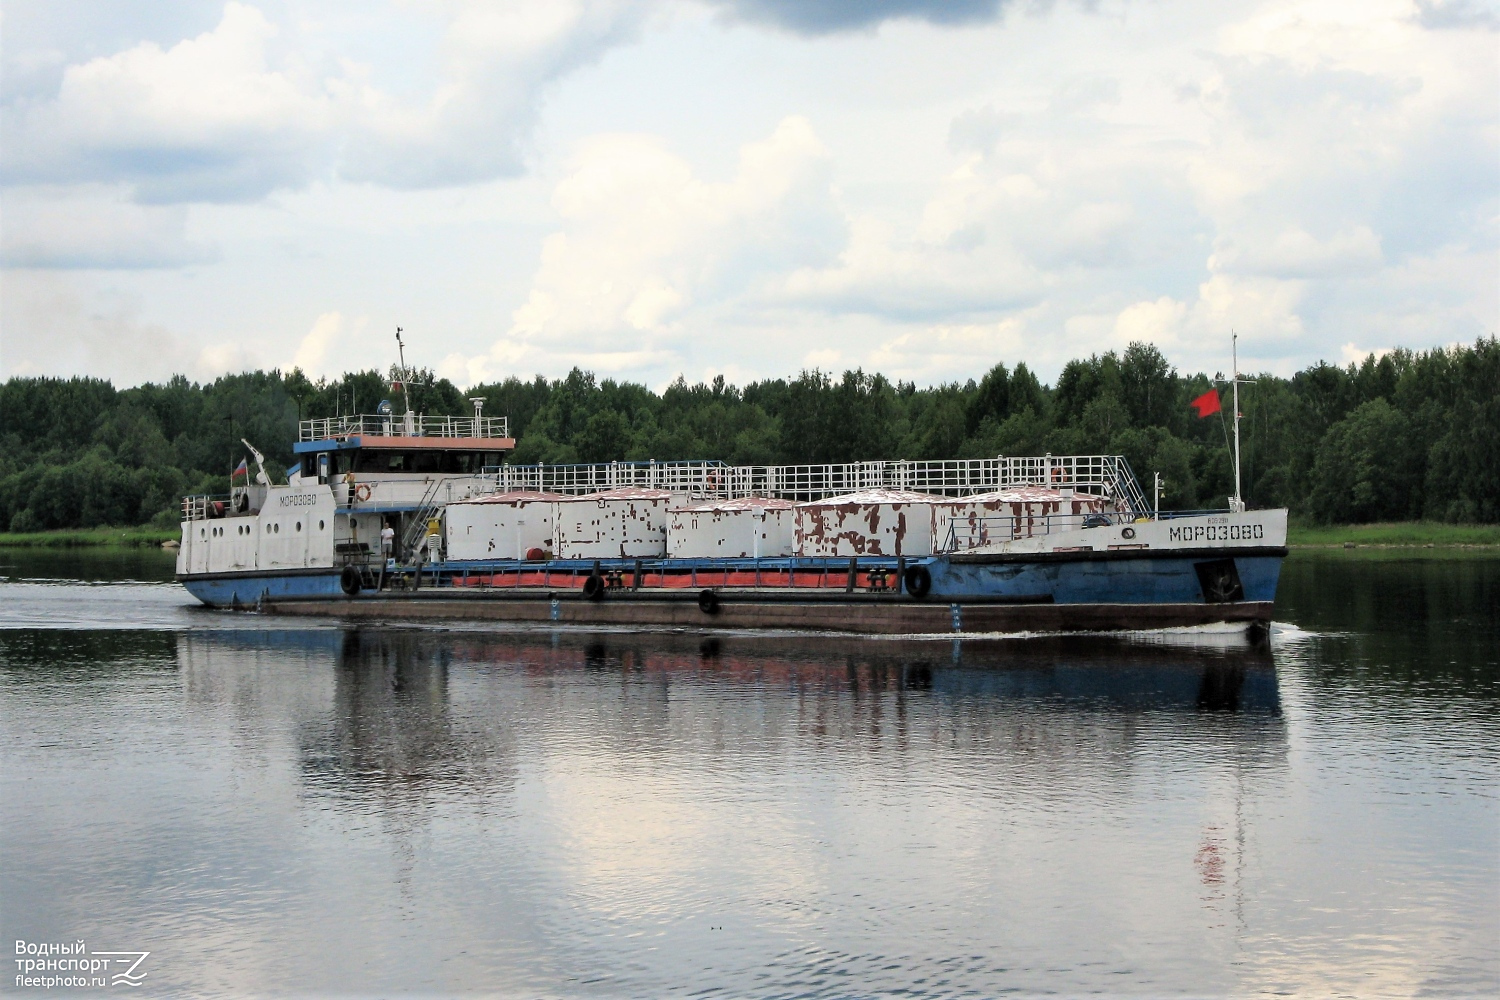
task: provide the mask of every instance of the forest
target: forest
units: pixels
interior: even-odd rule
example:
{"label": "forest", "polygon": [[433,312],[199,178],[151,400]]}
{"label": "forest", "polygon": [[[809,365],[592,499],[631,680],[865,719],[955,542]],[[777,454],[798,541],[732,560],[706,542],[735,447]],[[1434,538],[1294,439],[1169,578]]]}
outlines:
{"label": "forest", "polygon": [[[1182,374],[1152,345],[1133,342],[1126,350],[1070,361],[1052,386],[1041,382],[1024,363],[996,365],[976,379],[924,388],[857,370],[836,375],[816,370],[736,387],[719,378],[692,386],[680,378],[660,392],[573,369],[564,379],[511,379],[462,389],[425,371],[408,381],[415,409],[430,414],[469,414],[469,397],[484,397],[486,415],[507,415],[518,444],[512,462],[557,464],[622,460],[720,459],[731,464],[792,464],[1082,453],[1124,454],[1149,492],[1153,473],[1164,476],[1163,508],[1221,508],[1232,488],[1228,391],[1222,412],[1201,419],[1188,403],[1216,385],[1207,374]],[[95,378],[12,378],[0,385],[0,528],[15,532],[114,525],[173,525],[184,493],[224,493],[247,438],[265,453],[274,475],[285,472],[299,419],[371,411],[392,393],[393,372],[364,371],[318,382],[295,370],[229,374],[203,385],[180,377],[123,390]],[[1286,506],[1305,521],[1340,524],[1423,519],[1473,523],[1500,522],[1500,343],[1492,336],[1467,345],[1416,352],[1400,349],[1345,366],[1319,363],[1286,378],[1261,373],[1241,389],[1243,490],[1250,507]]]}

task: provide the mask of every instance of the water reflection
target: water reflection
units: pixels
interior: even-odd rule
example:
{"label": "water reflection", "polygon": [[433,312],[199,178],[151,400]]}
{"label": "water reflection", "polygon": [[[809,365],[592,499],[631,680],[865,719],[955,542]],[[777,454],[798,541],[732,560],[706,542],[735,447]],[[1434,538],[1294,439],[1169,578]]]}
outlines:
{"label": "water reflection", "polygon": [[179,993],[509,993],[535,995],[656,995],[684,987],[757,995],[1077,993],[1485,993],[1500,979],[1497,669],[1485,601],[1500,570],[1429,571],[1446,604],[1411,595],[1396,609],[1369,594],[1318,605],[1324,587],[1405,586],[1378,570],[1361,574],[1290,562],[1284,618],[1317,629],[1287,630],[1270,646],[1173,644],[1100,637],[918,641],[814,637],[315,627],[255,616],[150,617],[207,625],[125,629],[130,587],[18,586],[30,624],[52,603],[99,628],[6,627],[0,613],[0,936],[152,948],[154,988]]}

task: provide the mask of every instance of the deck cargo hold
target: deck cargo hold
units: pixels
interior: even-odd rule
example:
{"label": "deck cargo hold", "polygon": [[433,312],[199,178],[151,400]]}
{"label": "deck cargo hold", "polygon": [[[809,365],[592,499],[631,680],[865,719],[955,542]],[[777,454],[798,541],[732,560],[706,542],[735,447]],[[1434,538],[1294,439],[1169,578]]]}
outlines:
{"label": "deck cargo hold", "polygon": [[669,512],[668,553],[671,558],[774,558],[794,555],[795,531],[795,504],[785,499],[760,497],[741,497],[676,508]]}
{"label": "deck cargo hold", "polygon": [[1081,528],[1089,514],[1103,514],[1108,508],[1106,498],[1073,490],[1031,486],[1021,486],[963,497],[960,506],[942,505],[933,507],[933,528],[937,546],[944,551],[969,549],[992,542]]}
{"label": "deck cargo hold", "polygon": [[934,553],[934,520],[940,513],[955,518],[966,511],[966,500],[906,490],[878,489],[856,492],[798,504],[796,508],[795,554],[800,557],[899,556],[925,556]]}
{"label": "deck cargo hold", "polygon": [[561,559],[658,558],[665,556],[669,507],[673,505],[673,494],[664,490],[633,487],[627,487],[577,496],[565,497],[553,503],[555,552]]}
{"label": "deck cargo hold", "polygon": [[553,504],[557,501],[571,499],[561,494],[531,491],[509,491],[451,503],[444,508],[447,559],[455,560],[523,559],[533,550],[551,551],[553,547]]}

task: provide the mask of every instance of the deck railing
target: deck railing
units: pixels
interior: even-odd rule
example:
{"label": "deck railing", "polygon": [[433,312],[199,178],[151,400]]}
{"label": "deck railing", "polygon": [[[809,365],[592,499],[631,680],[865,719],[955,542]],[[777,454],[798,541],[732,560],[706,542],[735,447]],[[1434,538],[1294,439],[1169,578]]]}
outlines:
{"label": "deck railing", "polygon": [[304,442],[347,438],[352,436],[373,437],[508,438],[508,417],[463,417],[408,414],[357,414],[335,417],[302,420],[299,425],[299,440]]}
{"label": "deck railing", "polygon": [[624,462],[558,465],[507,465],[485,470],[487,475],[493,475],[497,491],[529,490],[574,495],[627,487],[657,489],[693,496],[718,496],[741,495],[729,492],[730,476],[735,470],[724,463],[715,461],[682,461],[678,462]]}
{"label": "deck railing", "polygon": [[[1040,457],[881,462],[783,466],[731,466],[718,461],[630,462],[554,465],[503,465],[483,470],[483,489],[499,492],[526,490],[575,495],[626,487],[658,489],[702,500],[762,496],[802,502],[870,489],[905,490],[955,497],[1025,486],[1048,487],[1101,497],[1135,517],[1152,513],[1124,456],[1047,456]],[[331,419],[345,421],[335,429],[326,421],[303,421],[305,441],[309,425],[317,425],[313,432],[333,437],[375,433],[351,422],[387,419],[365,416]],[[457,430],[433,436],[476,436],[461,425],[473,425],[473,418],[426,418],[445,421]],[[184,498],[184,519],[202,518],[208,498]],[[504,418],[482,418],[478,436],[497,436],[491,420],[502,422],[497,434],[504,435]]]}
{"label": "deck railing", "polygon": [[663,489],[702,498],[764,496],[804,502],[867,489],[897,489],[957,497],[1021,486],[1052,487],[1108,498],[1139,516],[1150,511],[1128,462],[1121,456],[1096,455],[952,460],[877,462],[782,466],[729,466],[721,462],[625,462],[565,465],[508,465],[485,470],[499,491],[536,490],[575,494],[629,486]]}

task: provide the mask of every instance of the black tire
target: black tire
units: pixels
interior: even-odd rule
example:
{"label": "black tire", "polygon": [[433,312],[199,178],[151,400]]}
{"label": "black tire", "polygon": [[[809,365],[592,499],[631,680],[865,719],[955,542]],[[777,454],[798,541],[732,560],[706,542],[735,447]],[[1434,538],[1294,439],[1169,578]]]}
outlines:
{"label": "black tire", "polygon": [[584,598],[591,601],[599,601],[603,599],[606,588],[605,580],[599,574],[592,574],[585,579],[582,588],[582,593]]}
{"label": "black tire", "polygon": [[714,590],[704,589],[698,596],[698,605],[701,611],[706,614],[713,615],[718,613],[720,609],[720,602],[717,594]]}
{"label": "black tire", "polygon": [[925,598],[931,590],[932,582],[930,571],[924,566],[918,565],[907,568],[904,578],[905,587],[908,594],[917,599]]}
{"label": "black tire", "polygon": [[340,575],[340,587],[347,596],[356,596],[362,588],[363,582],[359,570],[353,566],[345,566]]}

